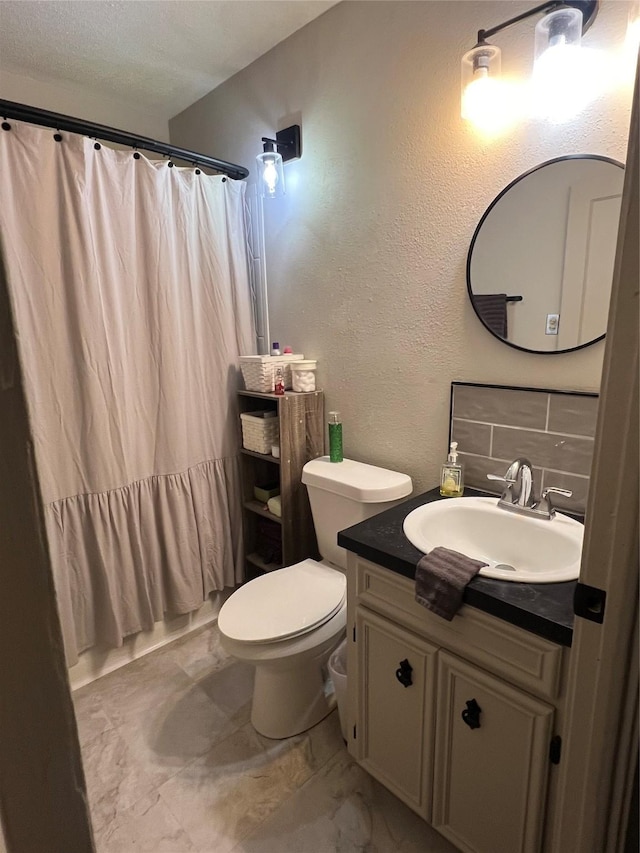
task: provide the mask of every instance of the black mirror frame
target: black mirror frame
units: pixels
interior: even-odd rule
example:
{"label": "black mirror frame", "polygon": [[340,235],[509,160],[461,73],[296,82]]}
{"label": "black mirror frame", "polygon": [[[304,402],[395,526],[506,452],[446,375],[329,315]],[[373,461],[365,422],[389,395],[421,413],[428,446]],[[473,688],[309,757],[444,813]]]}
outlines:
{"label": "black mirror frame", "polygon": [[497,195],[486,209],[474,231],[467,256],[466,271],[467,290],[470,302],[476,315],[484,327],[491,335],[504,344],[514,349],[524,352],[543,355],[557,355],[570,352],[574,352],[592,345],[604,339],[606,332],[598,337],[580,345],[560,350],[535,350],[520,346],[504,339],[497,334],[486,324],[476,307],[473,298],[473,293],[471,285],[471,263],[474,246],[483,224],[492,210],[504,195],[515,185],[540,169],[558,162],[577,159],[583,160],[588,159],[603,161],[619,167],[624,171],[624,164],[612,158],[603,155],[589,154],[576,154],[574,155],[565,155],[550,159],[530,169],[513,180]]}

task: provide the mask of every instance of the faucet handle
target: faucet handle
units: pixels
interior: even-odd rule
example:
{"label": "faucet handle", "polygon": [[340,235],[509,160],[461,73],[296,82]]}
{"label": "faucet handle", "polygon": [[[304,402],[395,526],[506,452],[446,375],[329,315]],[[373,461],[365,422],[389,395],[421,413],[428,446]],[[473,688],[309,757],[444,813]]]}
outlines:
{"label": "faucet handle", "polygon": [[548,487],[543,489],[540,500],[538,504],[538,509],[548,512],[549,518],[553,518],[555,514],[555,510],[549,496],[551,494],[558,494],[565,497],[570,498],[573,494],[572,490],[569,490],[557,487]]}
{"label": "faucet handle", "polygon": [[488,480],[495,481],[503,482],[509,484],[514,484],[517,482],[516,479],[510,478],[505,475],[487,474],[486,477]]}
{"label": "faucet handle", "polygon": [[572,490],[569,490],[557,487],[548,487],[543,490],[541,497],[544,499],[551,493],[559,494],[562,496],[570,498],[573,494]]}
{"label": "faucet handle", "polygon": [[517,479],[507,476],[509,472],[504,475],[488,474],[486,476],[488,480],[504,483],[505,487],[502,491],[501,500],[504,501],[508,500],[511,496],[511,487],[517,483]]}

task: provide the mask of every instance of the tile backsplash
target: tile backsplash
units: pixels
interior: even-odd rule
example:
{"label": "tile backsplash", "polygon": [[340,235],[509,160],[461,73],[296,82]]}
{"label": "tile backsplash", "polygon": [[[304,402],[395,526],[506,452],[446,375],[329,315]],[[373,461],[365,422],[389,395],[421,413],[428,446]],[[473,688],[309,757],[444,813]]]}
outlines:
{"label": "tile backsplash", "polygon": [[452,387],[450,436],[459,443],[460,460],[465,465],[465,485],[489,492],[501,493],[500,484],[486,479],[488,473],[504,474],[509,464],[518,457],[528,457],[534,468],[534,485],[537,498],[543,488],[553,486],[573,490],[573,498],[554,497],[554,505],[583,513],[586,507],[599,395],[462,383],[455,382]]}

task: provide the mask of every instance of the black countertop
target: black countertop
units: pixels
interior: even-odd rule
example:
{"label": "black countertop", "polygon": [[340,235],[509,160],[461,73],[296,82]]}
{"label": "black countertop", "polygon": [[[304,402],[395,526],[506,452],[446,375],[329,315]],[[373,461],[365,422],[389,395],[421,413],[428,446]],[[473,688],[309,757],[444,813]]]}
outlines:
{"label": "black countertop", "polygon": [[[495,580],[478,575],[467,586],[463,599],[465,603],[564,646],[571,646],[574,620],[573,599],[576,582],[534,584]],[[442,499],[438,489],[432,489],[338,533],[338,544],[370,561],[413,580],[417,563],[424,554],[410,543],[403,531],[403,522],[408,513],[421,505]],[[481,496],[486,493],[469,489],[469,495]]]}

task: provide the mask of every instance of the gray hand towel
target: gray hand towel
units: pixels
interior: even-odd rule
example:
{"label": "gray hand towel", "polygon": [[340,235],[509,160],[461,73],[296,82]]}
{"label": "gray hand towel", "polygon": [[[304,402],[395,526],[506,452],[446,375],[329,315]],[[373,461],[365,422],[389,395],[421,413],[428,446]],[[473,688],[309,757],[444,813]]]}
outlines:
{"label": "gray hand towel", "polygon": [[496,294],[474,294],[472,298],[475,306],[478,312],[485,323],[493,332],[504,340],[508,339],[507,296],[501,292]]}
{"label": "gray hand towel", "polygon": [[421,558],[417,565],[415,579],[415,601],[450,622],[462,604],[465,587],[487,563],[470,558],[456,551],[441,547],[437,547]]}

